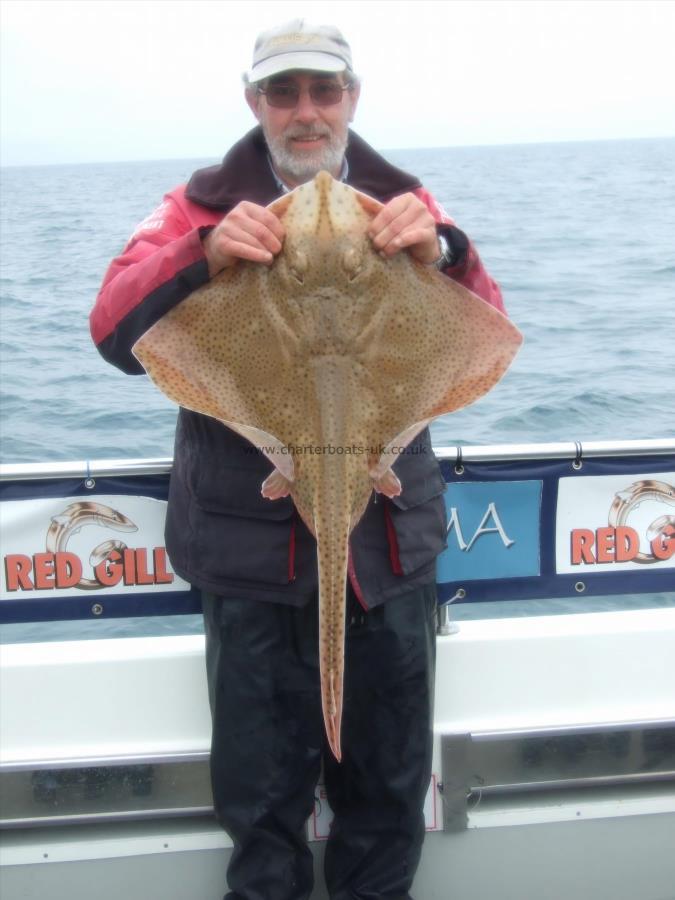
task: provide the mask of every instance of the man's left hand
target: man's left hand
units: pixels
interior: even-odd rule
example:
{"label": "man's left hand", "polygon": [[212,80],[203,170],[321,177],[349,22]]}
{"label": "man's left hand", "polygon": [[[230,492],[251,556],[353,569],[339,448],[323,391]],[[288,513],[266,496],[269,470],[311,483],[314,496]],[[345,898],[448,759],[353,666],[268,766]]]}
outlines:
{"label": "man's left hand", "polygon": [[376,250],[386,257],[390,257],[406,248],[414,258],[425,264],[431,264],[439,258],[441,252],[437,238],[436,223],[430,212],[421,200],[412,193],[407,193],[390,200],[371,222],[368,233]]}

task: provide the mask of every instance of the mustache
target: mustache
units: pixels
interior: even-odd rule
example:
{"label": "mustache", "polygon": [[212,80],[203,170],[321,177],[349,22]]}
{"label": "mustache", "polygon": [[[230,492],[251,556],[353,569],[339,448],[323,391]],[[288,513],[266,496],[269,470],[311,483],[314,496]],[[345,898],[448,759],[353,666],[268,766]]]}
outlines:
{"label": "mustache", "polygon": [[309,127],[296,126],[289,128],[284,134],[285,139],[295,139],[327,137],[331,138],[331,131],[328,129],[317,129],[314,127]]}

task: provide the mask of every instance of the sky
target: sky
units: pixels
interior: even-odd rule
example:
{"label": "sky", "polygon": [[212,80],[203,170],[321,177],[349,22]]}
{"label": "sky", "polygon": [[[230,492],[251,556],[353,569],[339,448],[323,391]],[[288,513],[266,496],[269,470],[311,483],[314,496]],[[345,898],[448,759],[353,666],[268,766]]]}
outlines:
{"label": "sky", "polygon": [[154,159],[217,158],[255,122],[243,99],[241,75],[249,66],[257,32],[298,16],[339,26],[352,46],[354,66],[364,85],[354,127],[373,145],[383,149],[675,136],[675,0],[371,0],[276,2],[213,0],[0,0],[0,164],[10,165]]}

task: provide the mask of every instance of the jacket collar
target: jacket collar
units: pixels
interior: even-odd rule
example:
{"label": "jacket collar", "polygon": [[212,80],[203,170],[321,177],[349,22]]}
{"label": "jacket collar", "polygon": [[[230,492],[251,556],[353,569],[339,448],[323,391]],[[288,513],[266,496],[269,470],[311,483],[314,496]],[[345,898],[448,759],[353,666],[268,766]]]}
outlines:
{"label": "jacket collar", "polygon": [[[268,152],[261,128],[258,126],[249,132],[228,151],[222,164],[198,170],[191,177],[186,189],[187,199],[212,209],[227,211],[244,199],[265,206],[281,195],[268,160]],[[421,187],[418,179],[390,164],[354,132],[350,130],[346,156],[348,164],[348,175],[346,182],[357,189],[384,202],[395,195]]]}

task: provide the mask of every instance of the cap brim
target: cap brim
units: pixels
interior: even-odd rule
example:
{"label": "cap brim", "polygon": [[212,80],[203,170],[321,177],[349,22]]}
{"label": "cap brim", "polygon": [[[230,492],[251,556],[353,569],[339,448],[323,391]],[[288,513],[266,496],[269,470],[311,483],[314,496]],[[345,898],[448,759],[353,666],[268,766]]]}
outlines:
{"label": "cap brim", "polygon": [[297,70],[305,70],[335,73],[347,70],[347,64],[337,56],[325,53],[305,51],[292,53],[280,54],[262,61],[253,67],[247,74],[248,80],[253,83],[286,71]]}

